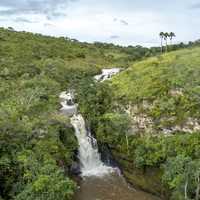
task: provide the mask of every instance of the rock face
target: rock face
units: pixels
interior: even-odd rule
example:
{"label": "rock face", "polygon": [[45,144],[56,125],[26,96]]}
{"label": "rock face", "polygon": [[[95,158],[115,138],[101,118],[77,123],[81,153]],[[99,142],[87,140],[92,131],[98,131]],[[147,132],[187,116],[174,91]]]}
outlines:
{"label": "rock face", "polygon": [[[183,122],[185,123],[168,126],[167,127],[161,124],[163,123],[159,123],[159,129],[155,127],[157,127],[156,123],[146,112],[147,109],[152,109],[153,105],[145,101],[140,104],[142,105],[129,105],[122,109],[130,116],[131,122],[131,134],[138,134],[142,135],[145,134],[153,135],[157,135],[161,134],[167,136],[173,135],[175,132],[192,133],[199,131],[200,131],[200,119],[198,119],[190,117]],[[175,121],[175,117],[170,117],[172,118],[162,118],[161,117],[160,122],[164,122],[166,121],[171,122]],[[177,95],[181,95],[180,91]]]}
{"label": "rock face", "polygon": [[70,169],[71,173],[75,175],[80,175],[81,174],[81,170],[80,166],[78,162],[73,162]]}
{"label": "rock face", "polygon": [[144,170],[139,169],[135,167],[134,166],[132,162],[122,157],[118,152],[113,149],[112,150],[112,154],[117,161],[118,165],[122,170],[122,173],[128,183],[130,183],[133,187],[137,189],[141,189],[144,191],[151,193],[160,197],[161,197],[162,200],[164,200],[168,199],[168,191],[164,188],[161,180],[162,172],[163,171],[156,169],[158,168],[151,168]]}
{"label": "rock face", "polygon": [[182,125],[177,125],[173,127],[168,128],[164,128],[163,131],[164,134],[173,134],[174,132],[181,131],[179,132],[193,133],[199,131],[200,131],[200,121],[197,119],[192,118],[188,118],[186,122]]}
{"label": "rock face", "polygon": [[169,92],[171,96],[183,96],[184,94],[183,93],[183,89],[182,88],[179,88],[175,89],[169,91],[171,92]]}
{"label": "rock face", "polygon": [[[140,111],[140,109],[138,105],[132,105],[134,106],[129,105],[123,110],[130,116],[131,122],[131,134],[143,134],[141,133],[149,134],[153,134],[154,130],[153,129],[153,121],[151,117],[150,117],[145,113]],[[148,108],[150,105],[146,102],[144,100],[142,107],[143,105],[143,109]]]}

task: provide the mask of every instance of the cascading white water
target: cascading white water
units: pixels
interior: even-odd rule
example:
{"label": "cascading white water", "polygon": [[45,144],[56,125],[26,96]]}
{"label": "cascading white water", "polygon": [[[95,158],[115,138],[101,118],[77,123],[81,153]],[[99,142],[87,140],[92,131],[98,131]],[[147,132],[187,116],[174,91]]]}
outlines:
{"label": "cascading white water", "polygon": [[[84,119],[83,118],[81,114],[77,114],[77,106],[74,102],[74,97],[73,92],[63,92],[60,94],[61,104],[62,105],[61,112],[71,117],[71,123],[74,127],[76,136],[79,144],[79,158],[81,166],[81,170],[82,176],[101,176],[107,173],[113,172],[114,168],[106,166],[101,160],[96,140],[86,128]],[[102,82],[109,79],[114,75],[115,75],[121,71],[123,69],[117,68],[113,68],[111,69],[103,69],[101,74],[94,77],[95,80],[98,81]]]}
{"label": "cascading white water", "polygon": [[105,166],[101,160],[96,140],[86,128],[84,119],[83,118],[81,114],[77,114],[77,106],[73,101],[73,95],[70,93],[63,92],[60,94],[61,104],[62,106],[61,111],[62,113],[67,115],[71,117],[71,123],[74,127],[76,136],[79,144],[79,157],[81,168],[81,172],[82,176],[101,176],[114,170],[113,169],[112,167]]}
{"label": "cascading white water", "polygon": [[103,82],[111,78],[115,75],[119,73],[122,69],[123,68],[112,68],[110,69],[102,69],[102,73],[98,75],[94,76],[94,78],[96,81]]}
{"label": "cascading white water", "polygon": [[[59,97],[60,97],[61,105],[62,106],[61,111],[64,115],[71,117],[71,123],[74,127],[76,136],[79,144],[79,160],[80,160],[82,176],[84,177],[84,181],[82,181],[81,186],[76,194],[74,200],[87,200],[102,199],[119,200],[124,199],[128,200],[139,199],[152,199],[156,200],[158,198],[154,198],[144,193],[133,190],[127,185],[120,173],[120,169],[109,167],[104,165],[100,158],[100,154],[99,154],[96,140],[86,128],[84,119],[81,114],[77,114],[77,109],[78,105],[74,103],[74,98],[73,91],[67,92],[62,92]],[[102,75],[95,77],[95,80],[103,82],[103,81],[108,79],[115,74],[115,69],[105,70]],[[105,177],[102,175],[108,175]]]}
{"label": "cascading white water", "polygon": [[87,131],[83,117],[79,114],[80,115],[74,115],[71,119],[71,124],[73,125],[75,129],[75,133],[78,140],[79,146],[79,160],[80,160],[82,176],[100,176],[110,172],[114,169],[112,168],[104,165],[100,158],[100,153],[99,155],[96,139],[91,136],[90,132]]}

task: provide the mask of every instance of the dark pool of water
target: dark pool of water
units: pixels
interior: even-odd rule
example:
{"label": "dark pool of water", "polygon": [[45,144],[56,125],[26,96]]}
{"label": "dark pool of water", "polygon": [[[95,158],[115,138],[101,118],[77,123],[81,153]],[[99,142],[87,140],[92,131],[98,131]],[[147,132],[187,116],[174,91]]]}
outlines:
{"label": "dark pool of water", "polygon": [[80,187],[77,191],[75,195],[74,200],[160,200],[160,199],[150,194],[129,187],[128,185],[123,178],[116,173],[112,173],[114,174],[110,174],[103,177],[90,177],[86,178],[80,182]]}

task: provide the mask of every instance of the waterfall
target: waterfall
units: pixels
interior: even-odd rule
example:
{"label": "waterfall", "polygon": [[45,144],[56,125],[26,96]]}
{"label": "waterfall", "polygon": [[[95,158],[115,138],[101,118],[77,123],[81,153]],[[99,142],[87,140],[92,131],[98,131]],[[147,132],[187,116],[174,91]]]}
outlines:
{"label": "waterfall", "polygon": [[85,122],[81,114],[78,115],[74,115],[71,119],[71,122],[75,129],[75,133],[78,140],[79,146],[79,160],[80,160],[82,176],[90,176],[94,175],[96,176],[100,176],[104,174],[109,173],[112,169],[111,167],[105,166],[101,160],[100,155],[98,151],[98,148],[96,140],[85,127]]}
{"label": "waterfall", "polygon": [[102,73],[98,75],[94,76],[94,78],[96,81],[103,82],[110,79],[115,75],[119,73],[121,70],[122,72],[122,68],[113,68],[109,69],[102,69]]}
{"label": "waterfall", "polygon": [[81,171],[81,175],[84,176],[101,176],[105,174],[113,171],[113,168],[105,165],[104,164],[101,160],[100,155],[98,151],[98,146],[96,140],[86,128],[84,119],[81,114],[77,114],[77,110],[76,107],[78,106],[73,103],[73,95],[70,93],[62,92],[60,95],[61,102],[62,108],[61,107],[61,112],[71,117],[71,123],[73,126],[75,130],[75,134],[77,138],[79,146],[79,152],[78,156],[80,163]]}

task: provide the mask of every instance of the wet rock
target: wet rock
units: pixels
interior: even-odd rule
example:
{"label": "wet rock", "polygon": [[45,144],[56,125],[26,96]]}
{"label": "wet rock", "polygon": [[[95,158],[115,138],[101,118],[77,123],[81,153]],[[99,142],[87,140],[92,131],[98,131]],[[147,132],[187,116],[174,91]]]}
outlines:
{"label": "wet rock", "polygon": [[71,173],[75,175],[80,175],[81,173],[81,171],[80,166],[78,162],[73,162],[70,169]]}
{"label": "wet rock", "polygon": [[116,167],[118,167],[118,165],[114,158],[108,145],[104,144],[99,144],[99,150],[101,154],[101,159],[103,162],[104,163],[109,166]]}
{"label": "wet rock", "polygon": [[60,99],[60,103],[62,107],[60,110],[62,114],[66,115],[70,117],[77,113],[77,107],[78,105],[74,103],[74,98],[75,100],[74,93],[75,92],[71,91],[67,92],[65,91],[61,93],[59,97]]}
{"label": "wet rock", "polygon": [[77,113],[77,104],[73,105],[68,105],[64,103],[63,102],[63,106],[61,101],[62,108],[60,109],[61,113],[70,117]]}

